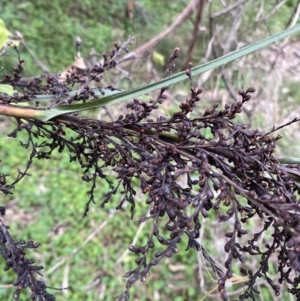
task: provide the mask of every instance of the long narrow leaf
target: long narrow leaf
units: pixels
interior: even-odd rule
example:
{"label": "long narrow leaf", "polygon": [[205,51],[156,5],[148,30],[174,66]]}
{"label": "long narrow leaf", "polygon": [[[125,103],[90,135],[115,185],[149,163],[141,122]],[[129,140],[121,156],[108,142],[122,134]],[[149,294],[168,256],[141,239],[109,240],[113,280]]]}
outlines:
{"label": "long narrow leaf", "polygon": [[[166,86],[169,86],[187,79],[185,72],[184,71],[158,81],[127,91],[116,93],[112,95],[107,95],[96,100],[93,100],[86,103],[66,105],[52,108],[48,110],[41,110],[38,114],[38,118],[44,121],[47,121],[62,114],[73,113],[98,107],[117,103],[138,97],[162,88]],[[300,24],[253,44],[232,52],[214,60],[192,68],[192,76],[195,76],[216,68],[230,62],[256,51],[268,46],[269,45],[296,33],[300,31]]]}

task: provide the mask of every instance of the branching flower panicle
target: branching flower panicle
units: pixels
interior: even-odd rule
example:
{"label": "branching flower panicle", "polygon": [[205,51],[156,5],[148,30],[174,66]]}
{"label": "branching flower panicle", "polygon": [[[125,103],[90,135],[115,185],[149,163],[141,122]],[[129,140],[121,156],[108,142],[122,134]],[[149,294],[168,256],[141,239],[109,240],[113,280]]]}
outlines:
{"label": "branching flower panicle", "polygon": [[[188,239],[187,249],[204,250],[198,239],[203,222],[213,212],[220,223],[230,222],[231,230],[224,234],[226,241],[224,249],[227,254],[224,272],[219,271],[218,290],[223,300],[228,300],[225,284],[233,275],[233,267],[236,260],[244,264],[248,256],[259,256],[261,265],[256,272],[242,267],[241,272],[249,277],[244,293],[240,297],[240,301],[249,298],[254,299],[257,292],[255,285],[258,278],[264,277],[277,295],[281,292],[278,284],[274,284],[268,273],[269,258],[275,254],[278,258],[279,283],[285,281],[291,285],[289,293],[299,296],[299,277],[294,277],[292,271],[300,272],[300,232],[299,205],[296,196],[300,189],[289,173],[294,167],[280,165],[273,155],[280,136],[251,129],[245,124],[236,123],[234,119],[242,112],[242,108],[251,98],[254,88],[238,91],[241,99],[220,109],[217,104],[200,114],[194,114],[194,109],[199,103],[202,90],[191,85],[189,96],[171,117],[155,116],[156,109],[165,101],[167,87],[161,89],[156,100],[147,102],[134,98],[127,106],[128,112],[111,122],[71,115],[63,115],[47,122],[17,118],[17,128],[9,135],[16,138],[20,131],[27,133],[27,141],[23,143],[24,148],[31,149],[31,156],[25,173],[20,173],[19,178],[25,174],[34,159],[50,159],[54,150],[70,153],[70,162],[76,161],[83,170],[82,180],[89,183],[88,199],[85,210],[86,216],[92,203],[100,203],[95,194],[97,181],[106,181],[111,188],[100,202],[101,207],[107,206],[118,190],[123,192],[116,209],[122,209],[125,203],[129,203],[132,216],[136,205],[136,196],[138,192],[146,195],[144,207],[149,207],[149,214],[139,218],[140,222],[151,221],[153,225],[146,244],[139,246],[130,246],[128,250],[137,255],[136,268],[126,273],[127,282],[125,292],[115,300],[129,300],[131,287],[137,280],[146,281],[151,269],[167,258],[180,252],[182,239],[185,235]],[[53,105],[78,101],[87,101],[95,95],[89,85],[91,81],[101,82],[102,74],[115,66],[114,60],[128,43],[120,47],[116,44],[110,55],[103,53],[104,63],[96,65],[79,76],[71,72],[63,85],[58,80],[59,75],[46,75],[46,85],[40,78],[26,83],[22,82],[20,75],[23,62],[19,63],[13,76],[5,76],[1,82],[10,84],[21,89],[22,93],[18,95],[1,97],[1,101],[7,105],[27,99],[34,102],[34,96],[48,92],[56,96]],[[265,222],[259,233],[248,233],[242,225],[255,217]],[[273,239],[265,246],[258,246],[257,240],[266,230],[271,233]],[[179,51],[177,47],[169,59],[168,75],[172,74]],[[6,184],[6,174],[0,178],[1,191],[8,193],[14,186]],[[112,168],[118,181],[112,182],[108,177],[108,167]],[[80,84],[79,93],[70,96],[70,86]],[[253,236],[245,245],[241,245],[239,238],[247,235]],[[191,63],[186,73],[191,83]],[[184,175],[185,182],[177,180]],[[156,250],[151,258],[152,249]]]}

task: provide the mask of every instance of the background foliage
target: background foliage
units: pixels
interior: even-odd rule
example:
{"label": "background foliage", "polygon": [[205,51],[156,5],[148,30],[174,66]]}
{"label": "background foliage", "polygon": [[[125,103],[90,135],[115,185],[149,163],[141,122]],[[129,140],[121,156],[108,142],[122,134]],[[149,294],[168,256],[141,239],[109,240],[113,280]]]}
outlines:
{"label": "background foliage", "polygon": [[[45,277],[49,286],[62,287],[72,286],[72,289],[57,293],[57,300],[111,300],[124,290],[123,275],[135,265],[133,255],[124,253],[135,237],[141,242],[147,235],[147,223],[143,227],[143,231],[136,235],[140,226],[136,220],[129,222],[130,213],[126,211],[116,212],[113,207],[102,209],[95,205],[90,212],[88,218],[82,219],[86,198],[87,186],[80,180],[80,173],[76,166],[69,163],[68,154],[57,154],[54,161],[36,161],[29,177],[17,185],[13,196],[3,196],[3,202],[9,209],[4,221],[10,225],[16,238],[19,229],[31,239],[42,243],[38,253],[31,255],[45,267]],[[12,1],[3,1],[1,16],[10,32],[19,31],[35,56],[52,72],[63,71],[74,61],[76,36],[80,36],[83,41],[80,54],[87,59],[92,48],[99,54],[110,49],[114,41],[122,42],[132,33],[136,38],[135,48],[165,29],[187,5],[189,1],[158,1],[142,0],[137,2],[133,17],[128,17],[128,1],[77,1]],[[208,78],[201,76],[197,81],[205,90],[202,110],[211,102],[225,103],[234,101],[239,88],[255,86],[258,92],[248,110],[244,112],[243,120],[253,127],[266,128],[290,119],[298,112],[299,103],[297,64],[300,52],[295,39],[285,41],[263,52],[249,56],[212,73]],[[236,8],[213,19],[208,18],[232,5],[237,1],[213,1],[205,6],[202,19],[201,28],[193,58],[195,64],[211,59],[284,29],[297,17],[298,0],[269,1],[247,0]],[[216,277],[212,272],[208,273],[200,255],[192,251],[185,253],[182,249],[179,254],[156,268],[146,283],[133,287],[132,300],[197,300],[214,287]],[[18,168],[25,167],[27,156],[23,148],[19,146],[18,141],[5,137],[12,127],[9,119],[1,118],[0,158],[6,158],[0,164],[1,173],[9,173],[13,177]],[[151,55],[145,59],[137,62],[127,68],[133,77],[124,78],[118,74],[114,80],[124,86],[132,86],[146,82],[163,75],[163,67],[154,63]],[[194,14],[154,48],[167,59],[175,46],[181,47],[181,53],[185,53],[192,38]],[[205,238],[207,250],[222,264],[224,252],[220,247],[221,232],[218,223],[212,222]],[[282,143],[284,155],[297,154],[300,149],[288,139],[297,139],[298,125],[293,125],[285,134],[287,138]],[[170,90],[170,99],[164,114],[172,112],[177,103],[187,95],[189,87],[182,85]],[[43,72],[26,48],[21,45],[21,56],[26,62],[26,76],[30,77]],[[2,273],[1,277],[0,296],[3,300],[12,300],[11,275]],[[1,61],[2,73],[6,72],[17,62],[14,52]],[[261,298],[277,300],[263,281],[258,288],[263,293]],[[117,116],[120,110],[126,110],[123,105],[108,109],[110,114]],[[106,184],[98,188],[98,204],[107,190]],[[103,118],[109,118],[108,111],[102,110],[96,113]],[[231,287],[232,293],[242,289],[242,283]],[[215,292],[205,300],[217,300],[219,294]],[[135,216],[141,216],[138,206]],[[253,229],[261,225],[248,225]],[[269,238],[263,237],[261,244]]]}

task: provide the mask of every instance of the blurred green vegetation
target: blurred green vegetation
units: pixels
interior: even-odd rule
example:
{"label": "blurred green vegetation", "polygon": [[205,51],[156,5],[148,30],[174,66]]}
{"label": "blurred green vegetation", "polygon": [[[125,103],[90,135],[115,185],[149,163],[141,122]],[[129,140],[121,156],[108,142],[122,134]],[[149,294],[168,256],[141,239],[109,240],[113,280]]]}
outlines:
{"label": "blurred green vegetation", "polygon": [[[100,54],[105,51],[110,51],[115,41],[122,43],[130,35],[135,35],[136,44],[141,44],[161,31],[162,27],[169,25],[177,14],[181,11],[188,2],[187,0],[173,1],[141,1],[140,11],[134,10],[134,17],[132,21],[126,14],[127,0],[109,1],[103,1],[99,2],[90,0],[79,1],[65,0],[67,1],[56,0],[45,2],[37,0],[27,1],[7,1],[3,0],[1,10],[1,17],[11,32],[20,31],[27,44],[37,57],[41,61],[49,68],[50,72],[62,71],[74,61],[75,49],[75,40],[78,35],[83,40],[82,51],[82,56],[86,57],[93,47]],[[27,75],[36,75],[42,72],[25,49],[21,47],[22,58],[26,61]],[[4,70],[13,65],[5,60],[3,64]],[[171,49],[165,49],[164,54],[169,55]],[[12,56],[16,55],[12,51]],[[155,10],[152,9],[155,4]]]}

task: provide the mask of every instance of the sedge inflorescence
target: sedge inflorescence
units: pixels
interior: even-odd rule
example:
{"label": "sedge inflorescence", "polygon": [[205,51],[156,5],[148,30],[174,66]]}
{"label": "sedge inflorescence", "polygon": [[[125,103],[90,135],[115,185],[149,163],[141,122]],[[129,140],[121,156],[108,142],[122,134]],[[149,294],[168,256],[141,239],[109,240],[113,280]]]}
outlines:
{"label": "sedge inflorescence", "polygon": [[[129,300],[131,287],[137,280],[146,281],[151,270],[165,259],[179,252],[183,236],[189,238],[185,250],[193,249],[203,252],[202,242],[198,240],[203,222],[212,212],[220,224],[230,221],[231,230],[225,234],[224,249],[227,254],[224,271],[216,269],[219,278],[218,290],[223,300],[228,300],[225,284],[233,275],[233,267],[236,260],[244,264],[248,256],[260,256],[260,265],[256,271],[241,267],[241,273],[248,276],[249,280],[245,285],[245,290],[239,299],[254,299],[257,292],[255,285],[257,279],[264,277],[277,295],[281,292],[279,285],[275,284],[268,273],[271,256],[277,255],[279,283],[286,281],[291,287],[288,292],[300,297],[298,286],[300,280],[294,272],[300,272],[300,233],[299,204],[296,196],[299,191],[298,182],[292,179],[290,173],[294,167],[281,165],[273,155],[277,141],[282,137],[274,134],[275,130],[267,133],[251,129],[246,125],[235,122],[236,116],[242,112],[242,108],[251,98],[254,88],[239,91],[240,100],[221,108],[215,105],[200,114],[194,114],[195,108],[199,102],[202,90],[192,86],[192,69],[190,64],[186,74],[191,84],[189,96],[170,117],[156,116],[155,112],[166,100],[167,87],[160,89],[157,98],[147,102],[136,98],[127,104],[127,113],[110,122],[76,115],[63,115],[46,122],[37,120],[16,118],[17,128],[9,135],[16,138],[20,131],[27,133],[27,141],[21,144],[31,152],[26,171],[20,172],[17,180],[12,184],[7,184],[6,175],[2,175],[0,182],[1,192],[8,193],[27,172],[34,159],[50,159],[54,150],[70,153],[70,162],[77,162],[82,169],[82,178],[90,187],[84,215],[88,216],[89,207],[98,201],[103,208],[120,191],[117,209],[121,209],[128,202],[133,217],[135,206],[144,206],[146,214],[138,218],[140,222],[152,222],[152,229],[145,244],[129,246],[129,250],[137,256],[136,268],[126,273],[126,291],[115,300]],[[116,66],[116,57],[127,47],[126,43],[121,47],[116,44],[113,52],[104,56],[104,61],[78,75],[74,70],[68,74],[66,82],[62,83],[58,80],[58,75],[46,75],[45,80],[37,78],[29,82],[22,82],[21,76],[23,61],[15,68],[13,76],[5,76],[1,83],[8,83],[22,90],[23,94],[1,97],[1,102],[8,105],[27,99],[34,102],[34,96],[49,91],[56,96],[53,106],[61,104],[61,97],[67,95],[72,85],[80,84],[80,93],[67,98],[68,104],[96,97],[89,85],[92,81],[100,82],[103,74]],[[15,243],[1,227],[0,237],[2,245],[10,245],[6,258],[9,267],[17,273],[19,290],[31,285],[32,273],[39,268],[31,268],[32,261],[26,261],[26,269],[21,270],[13,255],[14,246],[24,253],[25,243]],[[264,226],[259,233],[249,233],[242,226],[255,218],[261,220]],[[100,203],[95,194],[97,181],[106,181],[110,188]],[[177,47],[169,58],[168,76],[172,73],[179,51]],[[257,244],[258,239],[266,230],[271,233],[270,243],[262,246]],[[139,193],[146,195],[144,204],[135,202]],[[238,239],[246,235],[251,237],[244,245]],[[108,178],[111,169],[115,175],[116,183]],[[113,85],[105,88],[115,90]]]}

